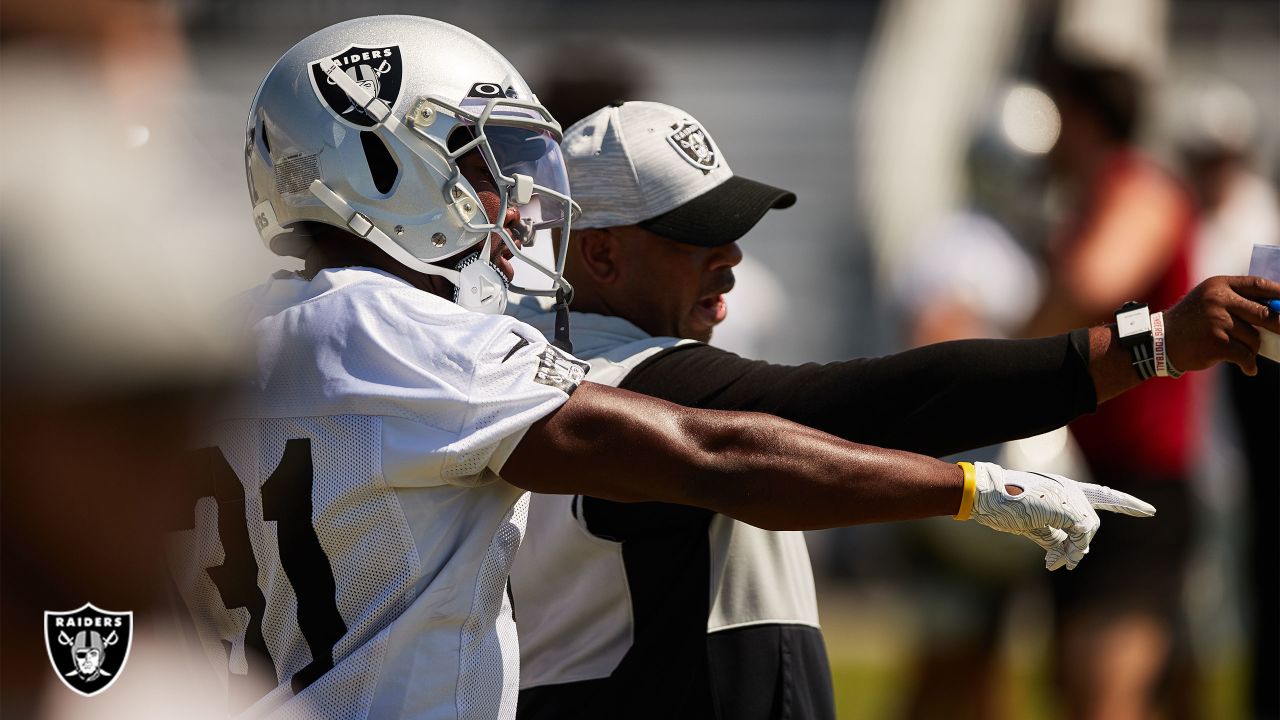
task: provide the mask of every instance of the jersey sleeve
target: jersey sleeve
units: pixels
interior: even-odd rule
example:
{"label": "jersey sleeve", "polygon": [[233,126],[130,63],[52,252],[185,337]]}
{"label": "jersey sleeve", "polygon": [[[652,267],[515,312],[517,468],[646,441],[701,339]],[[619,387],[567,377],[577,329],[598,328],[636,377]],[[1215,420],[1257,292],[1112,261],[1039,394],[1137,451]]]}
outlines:
{"label": "jersey sleeve", "polygon": [[476,362],[470,388],[470,407],[458,440],[449,447],[442,474],[445,481],[451,484],[468,484],[495,480],[506,461],[531,425],[560,407],[586,375],[588,365],[550,345],[534,329],[514,324],[509,332],[501,333]]}
{"label": "jersey sleeve", "polygon": [[459,377],[452,398],[461,406],[456,425],[446,431],[405,418],[386,418],[383,427],[383,467],[388,482],[393,485],[436,485],[477,486],[498,480],[501,468],[529,427],[561,406],[585,376],[588,365],[549,345],[535,330],[515,321],[506,321],[482,343],[470,345],[467,361],[470,371]]}

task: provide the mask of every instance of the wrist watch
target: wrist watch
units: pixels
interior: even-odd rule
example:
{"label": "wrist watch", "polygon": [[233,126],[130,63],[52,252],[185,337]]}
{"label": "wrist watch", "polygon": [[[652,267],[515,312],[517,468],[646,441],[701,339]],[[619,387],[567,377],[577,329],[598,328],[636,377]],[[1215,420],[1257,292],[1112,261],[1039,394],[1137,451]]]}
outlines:
{"label": "wrist watch", "polygon": [[1141,378],[1145,380],[1156,375],[1153,337],[1149,310],[1147,305],[1133,301],[1129,301],[1116,311],[1116,320],[1120,345],[1130,351],[1132,363]]}

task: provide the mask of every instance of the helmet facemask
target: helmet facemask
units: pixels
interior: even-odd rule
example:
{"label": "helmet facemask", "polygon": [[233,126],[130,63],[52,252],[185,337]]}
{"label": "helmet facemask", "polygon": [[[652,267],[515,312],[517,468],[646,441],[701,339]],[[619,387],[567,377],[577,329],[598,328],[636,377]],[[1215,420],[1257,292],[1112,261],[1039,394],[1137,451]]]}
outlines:
{"label": "helmet facemask", "polygon": [[[540,234],[558,227],[566,238],[577,207],[569,197],[567,176],[558,145],[561,135],[559,125],[540,104],[504,97],[468,98],[456,105],[433,94],[418,98],[402,123],[385,103],[329,60],[321,60],[321,68],[375,124],[371,129],[387,144],[410,152],[426,167],[439,168],[443,160],[448,176],[440,186],[446,211],[453,213],[470,244],[487,262],[477,264],[467,252],[461,269],[443,267],[418,257],[379,228],[318,179],[311,183],[310,192],[341,217],[349,230],[369,240],[400,263],[416,271],[445,277],[458,288],[457,303],[478,312],[500,313],[505,309],[506,293],[494,289],[510,285],[481,246],[495,233],[509,253],[551,280],[552,288],[544,290],[511,285],[510,289],[523,294],[558,297],[560,304],[567,304],[573,291],[562,275],[568,244],[562,244],[551,269],[524,252]],[[459,167],[461,157],[479,150],[495,186],[499,207],[492,220],[486,216],[478,193]],[[521,215],[513,230],[503,221],[512,207]]]}

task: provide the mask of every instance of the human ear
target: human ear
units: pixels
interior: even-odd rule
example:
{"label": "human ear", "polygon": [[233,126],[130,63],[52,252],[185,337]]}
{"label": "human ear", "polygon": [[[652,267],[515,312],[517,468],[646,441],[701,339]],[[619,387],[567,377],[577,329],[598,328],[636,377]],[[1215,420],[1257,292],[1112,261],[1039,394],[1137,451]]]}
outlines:
{"label": "human ear", "polygon": [[616,281],[618,277],[619,244],[618,239],[606,228],[592,228],[573,233],[576,246],[569,249],[578,254],[583,269],[591,280],[598,284],[608,284]]}

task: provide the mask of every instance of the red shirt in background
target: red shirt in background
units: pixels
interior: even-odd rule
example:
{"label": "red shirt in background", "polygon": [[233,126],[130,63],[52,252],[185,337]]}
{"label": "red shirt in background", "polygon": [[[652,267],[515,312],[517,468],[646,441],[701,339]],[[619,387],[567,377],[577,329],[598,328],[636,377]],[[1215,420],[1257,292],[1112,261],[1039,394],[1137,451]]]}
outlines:
{"label": "red shirt in background", "polygon": [[[1178,379],[1154,378],[1102,404],[1095,414],[1080,417],[1070,427],[1092,469],[1110,476],[1127,473],[1142,478],[1186,479],[1198,449],[1198,439],[1194,423],[1200,404],[1197,375],[1188,375]],[[1192,196],[1181,184],[1152,162],[1136,152],[1120,151],[1109,160],[1085,206],[1085,212],[1076,227],[1086,226],[1091,209],[1105,205],[1105,199],[1124,183],[1155,173],[1169,183],[1180,199],[1177,220],[1172,231],[1177,234],[1175,254],[1153,282],[1134,299],[1147,304],[1153,312],[1170,307],[1192,288],[1190,261],[1198,213]],[[1092,324],[1103,324],[1115,321],[1113,316],[1092,318]],[[1064,247],[1069,248],[1077,236],[1064,238]]]}

